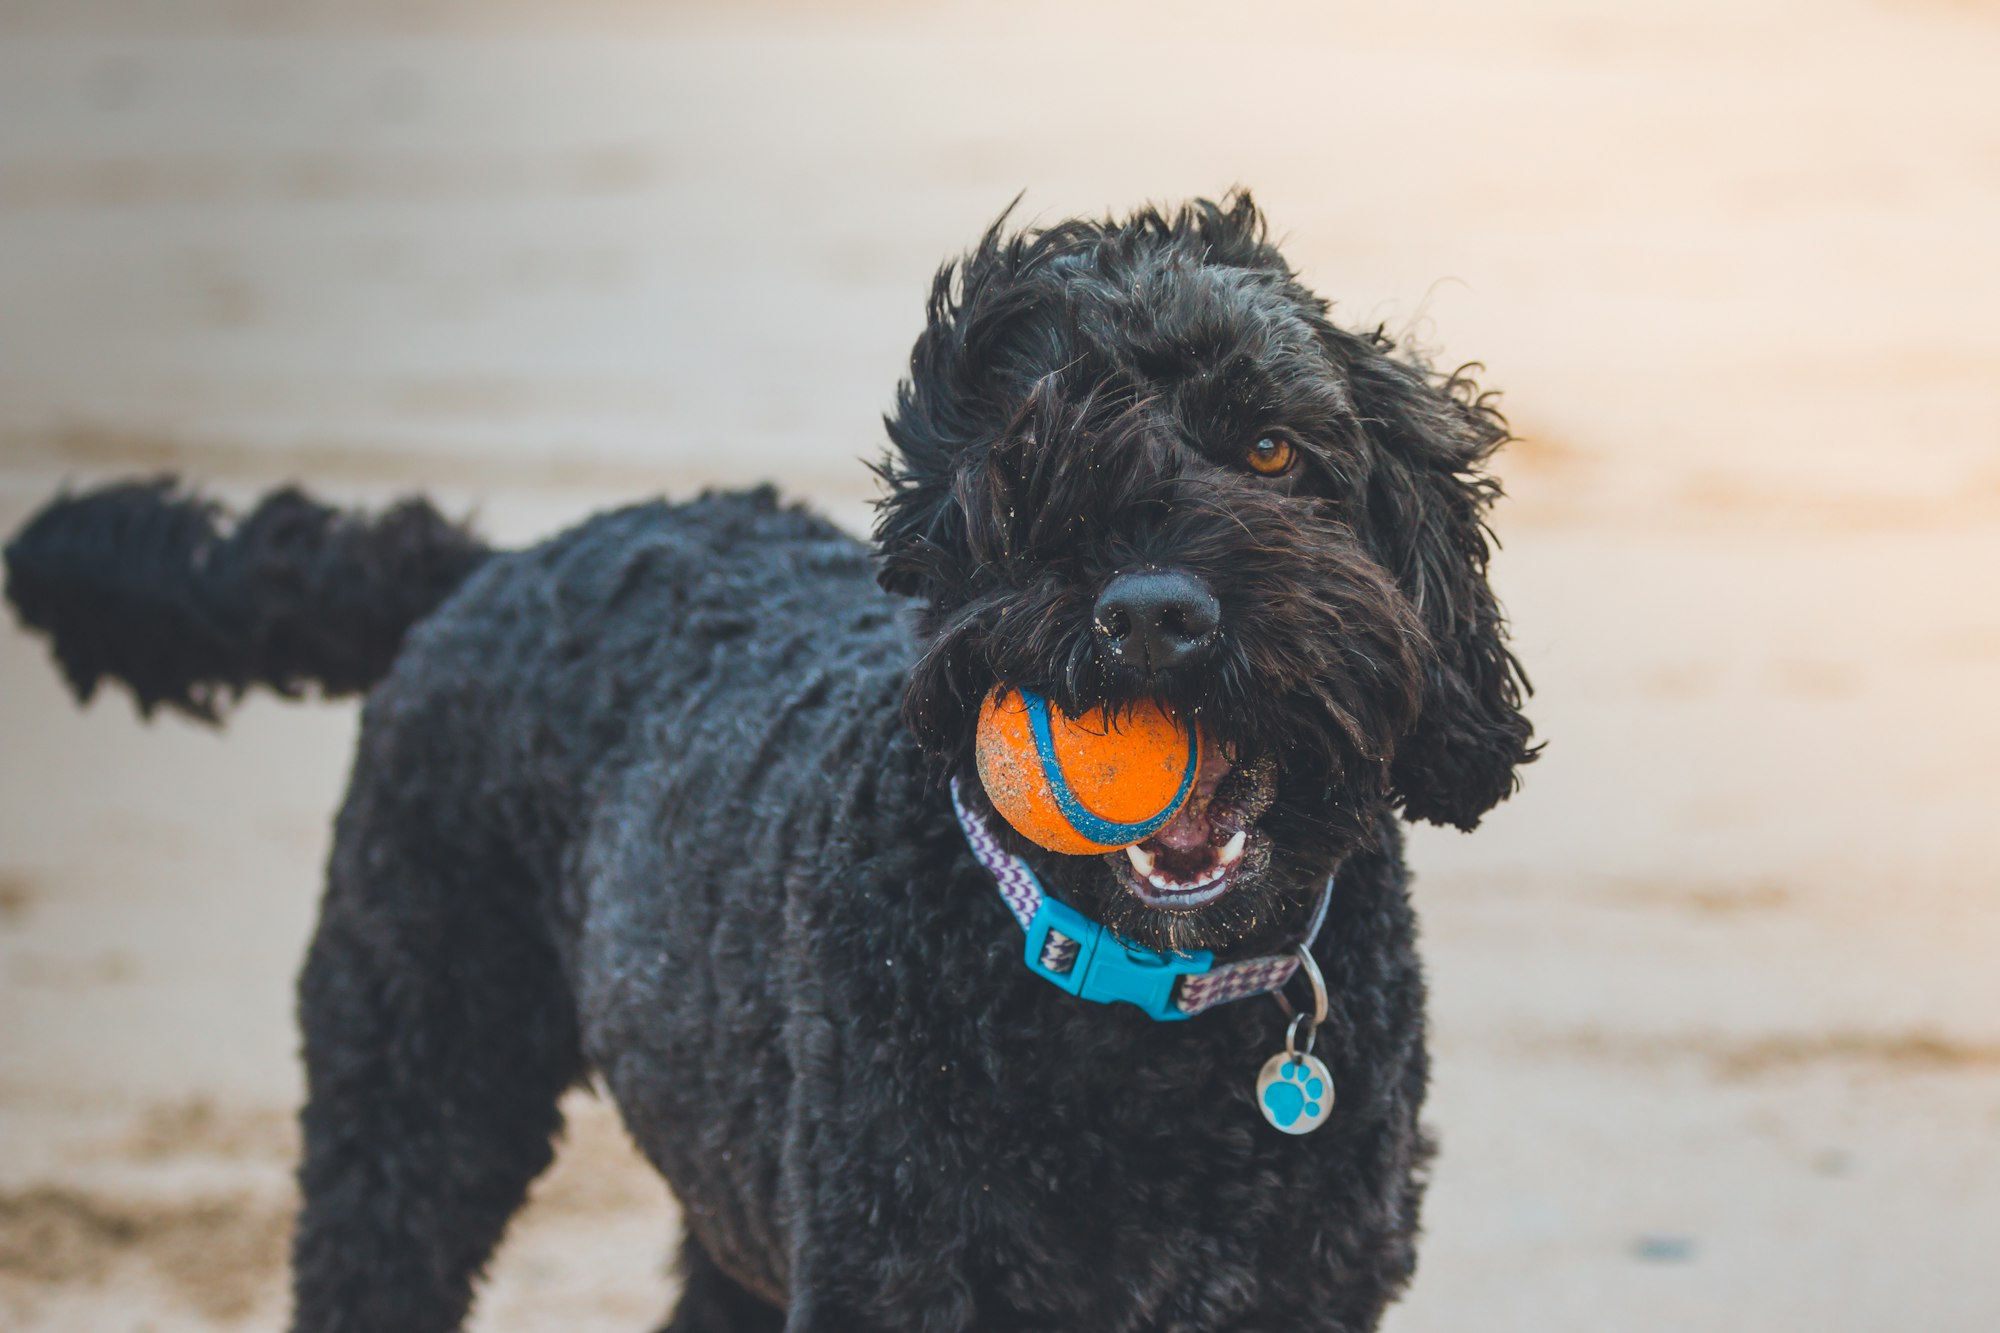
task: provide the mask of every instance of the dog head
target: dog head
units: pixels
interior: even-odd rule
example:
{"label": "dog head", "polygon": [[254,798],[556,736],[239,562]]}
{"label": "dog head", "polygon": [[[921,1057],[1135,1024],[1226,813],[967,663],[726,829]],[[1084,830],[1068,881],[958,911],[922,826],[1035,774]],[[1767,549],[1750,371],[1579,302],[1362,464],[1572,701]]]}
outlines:
{"label": "dog head", "polygon": [[1126,937],[1156,948],[1225,948],[1296,932],[1341,857],[1377,835],[1383,810],[1468,829],[1514,788],[1516,767],[1534,756],[1519,705],[1525,685],[1487,581],[1483,512],[1498,492],[1481,467],[1507,430],[1464,375],[1440,376],[1394,354],[1385,336],[1340,330],[1275,249],[1248,195],[1224,201],[1007,233],[1004,216],[961,261],[940,271],[893,415],[876,536],[884,588],[921,599],[924,645],[904,698],[906,724],[938,765],[976,793],[971,751],[980,702],[997,681],[1032,689],[1071,714],[1151,698],[1198,722],[1205,742],[1200,783],[1186,810],[1135,850],[1099,857],[1059,857],[1020,845],[1055,891]]}

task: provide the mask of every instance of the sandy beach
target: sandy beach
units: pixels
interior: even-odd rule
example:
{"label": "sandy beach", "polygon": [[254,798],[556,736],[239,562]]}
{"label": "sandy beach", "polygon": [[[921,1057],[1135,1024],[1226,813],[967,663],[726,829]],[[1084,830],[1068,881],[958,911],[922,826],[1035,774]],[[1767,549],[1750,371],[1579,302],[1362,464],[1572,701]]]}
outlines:
{"label": "sandy beach", "polygon": [[[19,0],[0,7],[0,531],[66,484],[173,469],[238,502],[289,479],[358,505],[421,489],[504,543],[528,542],[609,503],[771,478],[858,532],[870,521],[866,469],[932,273],[1017,195],[1023,220],[1252,186],[1303,273],[1349,324],[1386,324],[1445,364],[1480,360],[1521,438],[1503,455],[1496,569],[1548,752],[1475,836],[1419,829],[1410,839],[1434,1002],[1436,1161],[1419,1276],[1392,1333],[1725,1330],[1988,1332],[2000,1314],[2000,413],[2000,9],[1982,2],[1250,6],[1228,20],[1192,6],[449,4],[187,0],[170,21],[140,4]],[[169,717],[144,725],[118,695],[75,709],[36,639],[0,628],[0,1329],[210,1332],[282,1328],[298,1073],[290,1000],[352,742],[356,707],[248,699],[221,733]],[[564,1152],[503,1245],[471,1325],[483,1333],[651,1329],[670,1307],[674,1206],[603,1103],[577,1093]]]}

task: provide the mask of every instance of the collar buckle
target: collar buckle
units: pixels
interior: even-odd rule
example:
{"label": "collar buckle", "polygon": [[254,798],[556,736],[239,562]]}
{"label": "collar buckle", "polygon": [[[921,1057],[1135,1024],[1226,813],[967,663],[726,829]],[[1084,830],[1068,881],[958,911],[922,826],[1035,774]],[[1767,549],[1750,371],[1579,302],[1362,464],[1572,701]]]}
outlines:
{"label": "collar buckle", "polygon": [[1069,993],[1087,1001],[1132,1004],[1157,1021],[1180,1021],[1194,1015],[1173,1005],[1173,994],[1179,976],[1207,974],[1213,966],[1213,953],[1205,950],[1189,954],[1158,953],[1123,939],[1058,899],[1044,895],[1026,929],[1024,959],[1029,969]]}

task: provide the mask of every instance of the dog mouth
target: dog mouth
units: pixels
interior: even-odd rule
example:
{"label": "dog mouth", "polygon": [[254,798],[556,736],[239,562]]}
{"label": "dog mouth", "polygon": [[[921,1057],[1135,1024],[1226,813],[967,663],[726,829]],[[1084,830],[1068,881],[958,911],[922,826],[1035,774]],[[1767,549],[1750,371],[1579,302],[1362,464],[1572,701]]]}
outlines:
{"label": "dog mouth", "polygon": [[1153,835],[1106,858],[1128,891],[1149,909],[1188,914],[1211,904],[1269,864],[1272,840],[1255,826],[1272,801],[1274,765],[1267,757],[1241,764],[1228,750],[1205,739],[1195,786],[1181,810]]}

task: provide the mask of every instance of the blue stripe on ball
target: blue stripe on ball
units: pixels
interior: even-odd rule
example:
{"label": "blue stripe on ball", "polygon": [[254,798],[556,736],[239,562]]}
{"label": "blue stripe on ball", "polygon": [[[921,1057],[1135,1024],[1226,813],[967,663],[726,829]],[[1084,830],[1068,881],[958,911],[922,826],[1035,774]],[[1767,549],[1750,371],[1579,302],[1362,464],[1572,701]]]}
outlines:
{"label": "blue stripe on ball", "polygon": [[1195,729],[1188,728],[1188,757],[1181,786],[1173,799],[1159,815],[1135,823],[1117,823],[1103,818],[1086,809],[1070,789],[1055,752],[1050,719],[1050,705],[1045,697],[1023,688],[1018,691],[1026,704],[1031,730],[1044,777],[1063,816],[1077,833],[1090,840],[1114,848],[1139,842],[1161,828],[1183,804],[1197,775],[1199,751]]}

